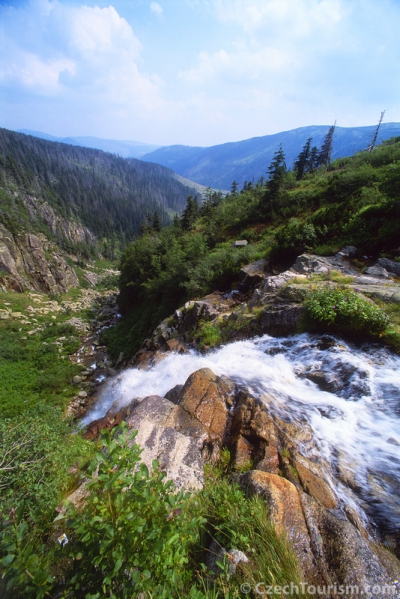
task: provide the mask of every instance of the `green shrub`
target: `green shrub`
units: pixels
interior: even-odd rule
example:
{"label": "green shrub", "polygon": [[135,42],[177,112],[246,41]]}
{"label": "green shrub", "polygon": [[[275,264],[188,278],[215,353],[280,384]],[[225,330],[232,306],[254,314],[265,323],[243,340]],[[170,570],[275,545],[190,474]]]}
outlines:
{"label": "green shrub", "polygon": [[213,347],[219,343],[221,339],[221,334],[218,328],[217,328],[210,322],[201,323],[196,333],[196,336],[199,340],[199,347],[201,348],[205,346]]}
{"label": "green shrub", "polygon": [[381,336],[388,326],[390,322],[389,318],[378,306],[362,297],[357,292],[347,289],[342,289],[327,287],[320,287],[313,290],[308,297],[305,302],[307,313],[311,320],[317,323],[325,325],[333,330],[360,334],[368,336]]}
{"label": "green shrub", "polygon": [[196,540],[201,519],[195,516],[188,518],[182,509],[187,496],[181,491],[176,494],[171,481],[166,482],[157,462],[153,462],[153,470],[150,474],[146,465],[140,462],[141,449],[122,433],[115,440],[110,433],[104,432],[102,438],[104,450],[97,453],[88,471],[90,494],[82,511],[73,511],[67,522],[70,540],[66,551],[73,560],[73,569],[68,573],[69,587],[76,597],[108,597],[116,599],[129,599],[141,592],[151,592],[151,596],[163,599],[174,597],[185,582],[185,566],[188,560],[188,547]]}

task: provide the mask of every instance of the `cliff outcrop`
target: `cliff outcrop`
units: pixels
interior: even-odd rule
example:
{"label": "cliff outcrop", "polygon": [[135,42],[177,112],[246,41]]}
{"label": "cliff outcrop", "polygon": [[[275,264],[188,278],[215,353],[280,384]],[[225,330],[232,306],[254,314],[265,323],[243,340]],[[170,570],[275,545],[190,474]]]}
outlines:
{"label": "cliff outcrop", "polygon": [[0,223],[0,285],[3,290],[10,290],[21,292],[25,290],[40,291],[47,293],[60,293],[65,292],[71,287],[77,286],[79,282],[74,270],[67,262],[65,254],[42,234],[22,233],[15,236]]}

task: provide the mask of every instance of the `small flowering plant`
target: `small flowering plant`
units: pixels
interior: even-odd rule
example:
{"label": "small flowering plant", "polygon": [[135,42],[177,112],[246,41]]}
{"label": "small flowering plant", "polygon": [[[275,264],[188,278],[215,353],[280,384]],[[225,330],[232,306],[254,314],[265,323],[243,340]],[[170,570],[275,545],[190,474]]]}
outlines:
{"label": "small flowering plant", "polygon": [[377,306],[371,301],[364,298],[359,294],[348,288],[341,289],[328,287],[319,287],[311,291],[305,302],[308,315],[314,322],[326,325],[332,329],[341,332],[348,332],[359,333],[370,336],[379,336],[386,330],[390,323],[389,317]]}

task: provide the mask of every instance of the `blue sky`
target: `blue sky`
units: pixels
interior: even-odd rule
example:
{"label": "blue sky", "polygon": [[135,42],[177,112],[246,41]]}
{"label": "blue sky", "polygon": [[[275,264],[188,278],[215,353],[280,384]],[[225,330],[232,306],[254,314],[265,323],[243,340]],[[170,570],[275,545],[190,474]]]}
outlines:
{"label": "blue sky", "polygon": [[92,135],[105,138],[135,140],[164,145],[174,144],[209,145],[240,140],[313,124],[352,126],[376,124],[382,109],[386,109],[385,121],[400,121],[400,0],[216,0],[69,0],[0,0],[0,126],[16,130],[22,128],[44,131],[56,136]]}

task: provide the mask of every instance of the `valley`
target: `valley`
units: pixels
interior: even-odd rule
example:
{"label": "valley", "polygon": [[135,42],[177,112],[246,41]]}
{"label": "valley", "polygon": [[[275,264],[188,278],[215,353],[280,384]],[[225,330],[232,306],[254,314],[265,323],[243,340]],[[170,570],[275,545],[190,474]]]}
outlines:
{"label": "valley", "polygon": [[128,587],[138,596],[211,598],[241,596],[244,583],[250,585],[250,596],[257,596],[257,583],[279,587],[306,581],[309,588],[323,587],[325,596],[337,596],[339,588],[379,589],[372,596],[399,595],[399,497],[400,211],[400,138],[393,138],[368,153],[359,153],[299,172],[287,170],[277,150],[264,178],[223,195],[209,188],[201,197],[162,167],[131,163],[99,151],[64,147],[2,130],[0,177],[0,373],[2,377],[0,435],[0,486],[2,493],[0,540],[3,593],[8,597],[123,597]]}

